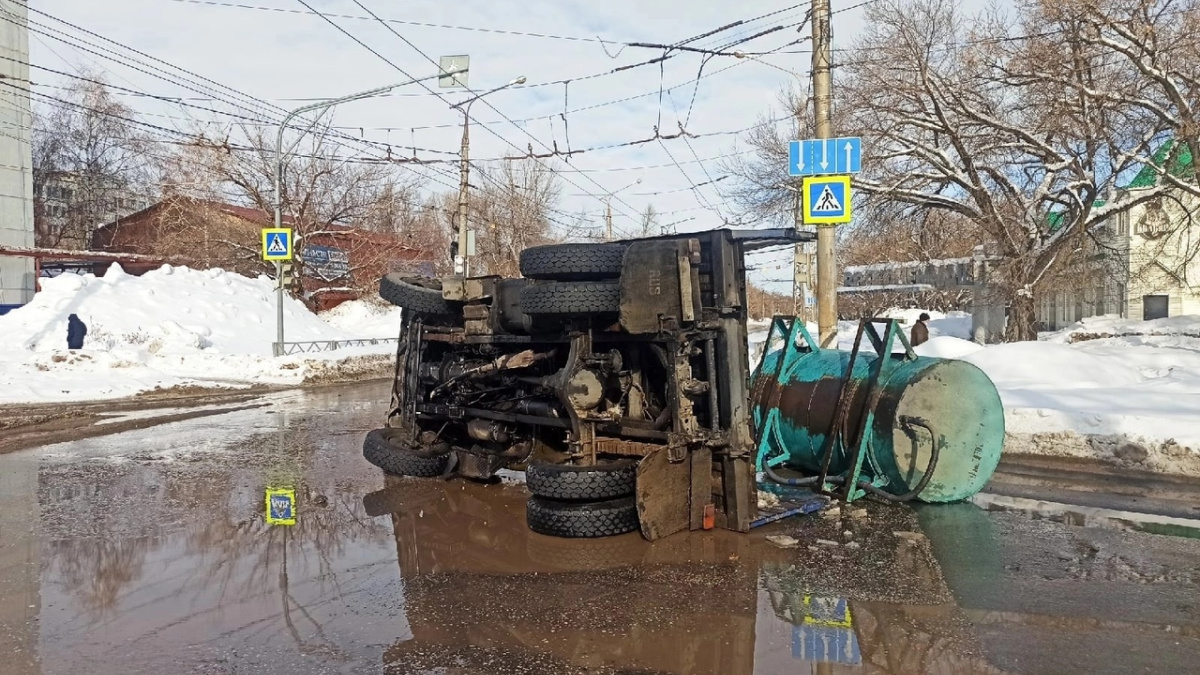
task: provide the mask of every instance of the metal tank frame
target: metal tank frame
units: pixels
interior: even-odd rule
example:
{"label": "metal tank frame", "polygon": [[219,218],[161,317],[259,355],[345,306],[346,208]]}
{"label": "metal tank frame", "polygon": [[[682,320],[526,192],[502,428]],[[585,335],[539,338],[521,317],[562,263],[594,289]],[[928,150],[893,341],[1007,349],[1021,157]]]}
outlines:
{"label": "metal tank frame", "polygon": [[[753,375],[752,408],[757,448],[755,469],[778,485],[808,487],[850,503],[869,494],[888,501],[909,501],[920,497],[930,485],[946,445],[960,450],[962,426],[953,421],[901,414],[899,396],[949,360],[917,356],[896,319],[874,318],[861,320],[848,361],[839,350],[822,350],[801,321],[781,316],[774,318]],[[981,488],[996,466],[1003,444],[1003,411],[993,386],[979,387],[987,404],[976,415],[983,439],[969,459],[952,456],[954,472],[970,466],[963,476],[967,484],[935,485],[926,501],[954,501]],[[894,414],[894,424],[915,444],[927,434],[930,445],[928,462],[916,486],[905,483],[894,460],[894,441],[880,443],[876,419],[880,413],[884,422]],[[797,456],[809,458],[808,469],[814,469],[812,460],[819,458],[819,472],[803,478],[785,478],[774,471]],[[802,384],[808,394],[807,422],[829,420],[816,428],[799,426],[790,408],[806,404],[787,392],[789,385]],[[822,373],[819,379],[790,378],[805,368],[800,361],[831,352],[837,354],[838,365],[845,368],[833,378],[828,357],[808,368]],[[865,335],[876,354],[862,356],[862,343]],[[810,452],[795,449],[797,439],[808,439]],[[957,371],[979,369],[962,363],[954,363]],[[979,370],[974,384],[991,381]],[[782,348],[772,351],[772,344],[782,339]],[[937,428],[949,426],[949,438]],[[996,438],[1001,438],[1000,447],[989,447]],[[902,351],[892,354],[898,338]],[[816,439],[822,440],[819,453],[815,451]]]}

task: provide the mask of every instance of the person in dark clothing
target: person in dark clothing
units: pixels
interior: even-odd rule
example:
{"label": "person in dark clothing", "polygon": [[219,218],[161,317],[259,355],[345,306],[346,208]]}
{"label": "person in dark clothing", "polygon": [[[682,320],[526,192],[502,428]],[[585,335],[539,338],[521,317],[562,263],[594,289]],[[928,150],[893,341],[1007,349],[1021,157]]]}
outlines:
{"label": "person in dark clothing", "polygon": [[921,313],[917,321],[913,326],[910,333],[910,343],[914,347],[929,341],[929,331],[926,322],[931,319],[928,313]]}
{"label": "person in dark clothing", "polygon": [[87,332],[87,328],[84,322],[79,318],[77,314],[71,314],[68,318],[68,328],[67,335],[68,349],[74,350],[78,349],[82,349]]}

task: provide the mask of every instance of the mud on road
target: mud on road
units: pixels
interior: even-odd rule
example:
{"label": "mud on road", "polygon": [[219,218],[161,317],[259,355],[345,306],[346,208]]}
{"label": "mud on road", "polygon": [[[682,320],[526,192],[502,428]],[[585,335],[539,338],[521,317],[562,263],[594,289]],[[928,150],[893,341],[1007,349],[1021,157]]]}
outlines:
{"label": "mud on road", "polygon": [[[650,544],[636,535],[574,542],[535,535],[524,526],[525,491],[516,473],[499,485],[387,478],[361,458],[362,435],[384,418],[385,384],[269,393],[253,399],[200,406],[211,414],[0,455],[0,668],[0,673],[448,673],[651,673],[743,675],[785,673],[1184,673],[1200,661],[1200,541],[1140,533],[1089,529],[959,505],[912,509],[870,504],[867,513],[794,519],[741,535],[725,532],[682,534]],[[264,489],[279,484],[297,488],[298,522],[293,526],[270,526],[264,519]],[[765,539],[781,533],[801,540],[795,548],[779,548]]]}

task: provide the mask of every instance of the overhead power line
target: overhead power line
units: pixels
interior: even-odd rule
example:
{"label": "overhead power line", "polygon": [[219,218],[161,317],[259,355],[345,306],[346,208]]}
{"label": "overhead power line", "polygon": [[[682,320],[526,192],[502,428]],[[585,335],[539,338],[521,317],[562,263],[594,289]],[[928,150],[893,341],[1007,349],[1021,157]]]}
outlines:
{"label": "overhead power line", "polygon": [[[305,0],[296,0],[302,5],[324,18],[326,22],[402,74],[411,79],[416,79],[412,75],[402,68],[338,24],[317,11]],[[381,20],[358,0],[354,0],[355,4],[378,20],[386,28],[420,54],[433,65],[440,68],[440,64],[410,41],[405,38],[392,26]],[[487,126],[482,126],[483,129],[508,145],[519,151],[519,147]],[[485,98],[480,98],[479,102],[512,122]],[[512,124],[533,140],[550,150],[543,142],[515,123]],[[420,86],[431,92],[435,91],[426,82],[417,82]],[[603,191],[602,187],[593,179],[585,175],[583,176]],[[564,180],[578,189],[583,190],[568,178],[563,177]],[[436,92],[439,98],[450,105],[450,101],[445,98],[440,92]],[[479,95],[468,88],[467,91],[473,95]],[[547,169],[553,171],[552,167],[546,166]],[[597,200],[602,198],[594,196]]]}
{"label": "overhead power line", "polygon": [[[383,20],[389,23],[419,27],[485,33],[523,37],[614,45],[625,45],[621,42],[605,40],[599,37],[569,36],[538,32],[456,25],[387,18]],[[279,7],[271,7],[213,0],[170,0],[179,3],[251,10],[293,15],[316,16],[315,12]],[[332,13],[325,13],[325,15],[333,18],[371,21],[375,19],[366,16]]]}

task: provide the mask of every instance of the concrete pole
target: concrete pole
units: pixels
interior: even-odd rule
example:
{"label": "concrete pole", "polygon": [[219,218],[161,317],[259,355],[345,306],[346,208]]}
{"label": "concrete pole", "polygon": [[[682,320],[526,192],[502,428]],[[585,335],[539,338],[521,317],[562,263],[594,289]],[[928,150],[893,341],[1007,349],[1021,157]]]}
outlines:
{"label": "concrete pole", "polygon": [[606,202],[606,241],[611,241],[613,234],[612,220],[611,197]]}
{"label": "concrete pole", "polygon": [[526,76],[521,76],[503,85],[477,95],[451,106],[451,108],[461,108],[464,114],[463,131],[461,146],[460,180],[457,219],[458,231],[458,251],[455,263],[455,275],[466,277],[469,272],[469,264],[467,254],[468,234],[467,230],[469,189],[469,111],[471,104],[483,97],[516,85],[520,85],[526,82]]}
{"label": "concrete pole", "polygon": [[466,277],[468,272],[467,263],[467,247],[469,171],[469,113],[470,103],[463,107],[464,117],[460,154],[461,158],[460,167],[460,180],[457,217],[458,233],[457,239],[458,247],[454,270],[456,275]]}
{"label": "concrete pole", "polygon": [[[813,43],[813,55],[812,64],[816,134],[817,139],[833,138],[831,73],[832,69],[832,38],[830,0],[813,0],[812,11]],[[823,347],[831,348],[836,346],[837,334],[837,281],[835,248],[836,226],[818,225],[817,230],[817,292],[819,344]]]}
{"label": "concrete pole", "polygon": [[[806,301],[808,276],[807,263],[808,252],[806,243],[797,243],[794,245],[793,262],[793,316],[807,323],[808,319],[807,305]],[[800,192],[793,191],[794,203],[794,224],[797,230],[801,230],[803,223],[802,207],[801,202],[802,196]]]}

